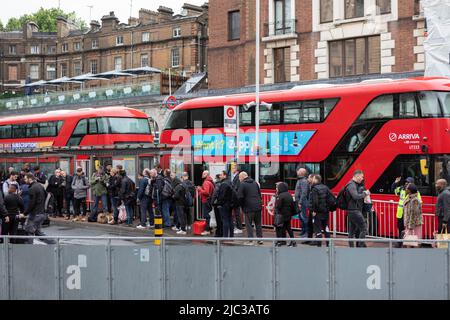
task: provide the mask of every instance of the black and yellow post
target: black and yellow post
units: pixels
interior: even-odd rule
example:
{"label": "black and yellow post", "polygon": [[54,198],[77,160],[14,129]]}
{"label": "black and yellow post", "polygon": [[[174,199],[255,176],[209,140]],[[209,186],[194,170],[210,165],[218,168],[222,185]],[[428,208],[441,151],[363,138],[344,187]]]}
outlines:
{"label": "black and yellow post", "polygon": [[[154,234],[155,237],[162,237],[163,235],[163,220],[161,212],[158,206],[155,206],[154,209],[155,218],[154,221],[155,225]],[[161,245],[161,240],[157,239],[155,239],[155,245]]]}

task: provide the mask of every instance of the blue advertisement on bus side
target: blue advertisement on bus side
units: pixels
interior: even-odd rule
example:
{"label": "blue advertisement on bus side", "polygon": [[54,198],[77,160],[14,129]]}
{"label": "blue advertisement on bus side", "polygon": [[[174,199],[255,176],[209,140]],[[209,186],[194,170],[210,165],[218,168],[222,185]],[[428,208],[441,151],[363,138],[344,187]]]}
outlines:
{"label": "blue advertisement on bus side", "polygon": [[[281,156],[291,156],[298,155],[311,138],[316,131],[287,131],[285,132],[274,131],[270,132],[259,132],[259,138],[260,154],[276,155]],[[205,134],[203,135],[192,135],[192,144],[194,147],[194,156],[231,156],[236,155],[236,136],[225,136],[222,134]],[[239,136],[239,156],[251,156],[256,154],[255,145],[256,135],[253,131],[252,133],[241,133]]]}

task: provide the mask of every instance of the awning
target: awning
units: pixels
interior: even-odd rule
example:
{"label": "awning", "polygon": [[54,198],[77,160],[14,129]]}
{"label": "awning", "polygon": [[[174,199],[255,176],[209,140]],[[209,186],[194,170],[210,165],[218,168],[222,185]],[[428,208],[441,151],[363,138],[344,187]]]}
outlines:
{"label": "awning", "polygon": [[120,71],[112,70],[114,71],[110,71],[97,74],[93,75],[96,79],[102,78],[113,79],[111,78],[122,77],[127,77],[134,76],[133,74]]}
{"label": "awning", "polygon": [[105,78],[97,77],[91,73],[87,73],[82,75],[70,78],[70,80],[76,81],[78,82],[82,82],[94,80],[111,80],[107,78]]}
{"label": "awning", "polygon": [[56,85],[70,83],[83,83],[79,81],[77,81],[71,80],[71,79],[65,76],[65,77],[60,78],[52,80],[45,82],[48,84],[52,84]]}
{"label": "awning", "polygon": [[39,81],[31,83],[26,84],[21,86],[22,87],[31,87],[40,86],[44,86],[48,83],[46,81],[40,80]]}
{"label": "awning", "polygon": [[129,69],[125,70],[122,72],[129,73],[135,75],[139,75],[157,73],[161,73],[162,71],[156,68],[150,67],[146,66],[148,67],[144,67]]}

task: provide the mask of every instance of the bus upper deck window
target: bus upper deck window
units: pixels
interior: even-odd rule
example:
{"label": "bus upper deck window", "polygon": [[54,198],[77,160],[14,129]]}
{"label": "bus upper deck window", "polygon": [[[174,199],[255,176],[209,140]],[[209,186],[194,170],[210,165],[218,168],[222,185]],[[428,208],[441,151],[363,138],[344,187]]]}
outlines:
{"label": "bus upper deck window", "polygon": [[442,106],[443,108],[444,116],[446,117],[450,117],[450,92],[439,92],[438,95],[439,98]]}
{"label": "bus upper deck window", "polygon": [[442,115],[438,99],[436,93],[432,92],[420,92],[418,95],[421,109],[422,117],[441,117]]}
{"label": "bus upper deck window", "polygon": [[384,95],[377,98],[371,102],[360,117],[361,120],[365,120],[384,119],[389,118],[389,119],[393,118],[394,112],[394,102],[393,95]]}

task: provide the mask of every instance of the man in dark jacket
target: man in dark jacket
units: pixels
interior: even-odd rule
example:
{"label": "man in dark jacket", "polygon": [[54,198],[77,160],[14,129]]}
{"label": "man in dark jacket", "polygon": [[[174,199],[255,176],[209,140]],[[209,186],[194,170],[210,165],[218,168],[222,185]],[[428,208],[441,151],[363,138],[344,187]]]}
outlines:
{"label": "man in dark jacket", "polygon": [[[258,184],[254,180],[250,178],[246,172],[240,172],[239,177],[241,184],[237,194],[241,207],[244,212],[245,216],[245,222],[247,231],[247,235],[250,239],[254,237],[252,224],[255,223],[256,233],[258,238],[263,238],[262,227],[262,219],[261,215],[262,205],[262,200],[260,188]],[[252,245],[253,243],[251,240],[247,245]],[[258,241],[258,244],[263,244],[263,241]]]}
{"label": "man in dark jacket", "polygon": [[65,208],[66,220],[70,220],[71,214],[72,216],[71,209],[71,205],[73,208],[74,200],[74,192],[72,188],[73,177],[69,174],[64,171],[61,171],[61,176],[62,176],[64,180],[63,184],[64,186],[64,190]]}
{"label": "man in dark jacket", "polygon": [[152,195],[153,201],[160,215],[164,214],[163,213],[163,199],[162,192],[165,184],[164,177],[159,174],[158,173],[155,168],[154,170],[153,168],[151,176],[151,181]]}
{"label": "man in dark jacket", "polygon": [[34,175],[36,179],[37,182],[43,185],[45,185],[47,181],[47,178],[44,173],[40,171],[40,167],[39,166],[35,166],[34,169]]}
{"label": "man in dark jacket", "polygon": [[[275,211],[274,222],[276,229],[276,234],[277,238],[286,238],[286,231],[292,240],[294,238],[294,234],[291,228],[291,220],[293,215],[297,212],[294,201],[291,194],[289,193],[287,184],[283,182],[276,183],[276,196]],[[286,245],[286,241],[277,241],[276,246],[281,246]],[[291,240],[289,246],[293,247],[297,246],[295,242]]]}
{"label": "man in dark jacket", "polygon": [[[346,185],[347,205],[347,212],[349,223],[349,238],[355,238],[358,231],[360,239],[365,239],[367,232],[367,228],[365,220],[362,214],[362,211],[364,203],[364,199],[366,195],[370,194],[370,192],[364,190],[363,182],[364,178],[364,174],[361,170],[357,170],[354,172],[353,179]],[[366,247],[366,244],[362,242],[360,244],[358,241],[357,246],[360,247]],[[350,247],[354,247],[353,241],[349,242]]]}
{"label": "man in dark jacket", "polygon": [[[232,216],[232,202],[233,192],[232,185],[229,179],[228,179],[226,171],[222,171],[219,176],[220,182],[219,189],[217,193],[216,201],[216,205],[219,211],[222,230],[218,236],[234,238],[234,228]],[[219,222],[218,227],[219,229]]]}
{"label": "man in dark jacket", "polygon": [[[36,181],[36,177],[32,173],[27,173],[24,178],[25,182],[30,185],[29,192],[29,204],[25,211],[22,215],[27,217],[24,228],[26,232],[30,235],[41,236],[46,236],[41,230],[42,224],[46,218],[45,212],[45,208],[46,192],[44,188],[41,184]],[[42,239],[40,240],[46,243],[51,244],[56,242],[52,240]]]}
{"label": "man in dark jacket", "polygon": [[438,232],[440,233],[444,230],[448,228],[448,223],[450,219],[450,190],[446,187],[448,187],[448,182],[444,179],[440,179],[436,181],[435,187],[438,193],[437,201],[436,206],[436,214],[438,218]]}
{"label": "man in dark jacket", "polygon": [[[4,202],[4,206],[7,212],[1,216],[1,235],[8,235],[13,236],[17,234],[17,231],[19,222],[18,218],[20,213],[24,211],[24,203],[21,197],[17,193],[17,189],[16,185],[10,185],[8,193],[5,197]],[[12,244],[16,242],[15,239],[11,239]]]}
{"label": "man in dark jacket", "polygon": [[182,235],[186,235],[187,218],[185,208],[186,201],[185,198],[185,189],[181,181],[178,177],[174,177],[173,182],[173,199],[175,204],[175,208],[178,220],[180,230],[177,230],[177,234]]}
{"label": "man in dark jacket", "polygon": [[[322,235],[325,235],[325,238],[329,238],[329,230],[328,226],[329,212],[330,211],[327,205],[327,201],[328,195],[332,193],[326,185],[322,184],[322,177],[318,174],[314,176],[313,185],[311,189],[311,202],[310,213],[313,217],[314,233],[316,238],[322,238]],[[317,241],[317,246],[321,247],[322,244],[321,241]],[[325,245],[329,245],[328,241]]]}
{"label": "man in dark jacket", "polygon": [[307,178],[307,170],[304,168],[299,168],[297,172],[298,179],[295,188],[295,200],[298,213],[300,220],[302,223],[302,230],[300,236],[304,236],[304,235],[308,234],[308,218],[307,214],[308,206],[309,205],[308,200],[309,186]]}
{"label": "man in dark jacket", "polygon": [[108,190],[111,198],[111,202],[113,213],[113,218],[114,216],[113,222],[110,223],[112,224],[118,224],[119,209],[118,211],[118,209],[120,205],[119,193],[121,186],[121,177],[117,169],[113,167],[110,171],[110,177],[108,183]]}
{"label": "man in dark jacket", "polygon": [[193,211],[195,204],[195,186],[193,182],[189,180],[189,175],[187,172],[183,172],[182,177],[182,183],[185,189],[185,192],[189,192],[190,193],[193,200],[192,202],[192,206],[190,207],[186,205],[185,208],[187,220],[187,230],[190,230],[194,219],[193,215]]}
{"label": "man in dark jacket", "polygon": [[140,224],[136,227],[139,229],[145,229],[147,226],[147,212],[150,219],[150,226],[154,225],[154,218],[153,213],[151,193],[150,184],[150,178],[151,172],[149,168],[143,170],[143,178],[139,182],[139,188],[138,192],[137,197],[139,203],[140,213]]}
{"label": "man in dark jacket", "polygon": [[[238,207],[233,209],[232,208],[233,218],[235,225],[234,233],[237,234],[241,234],[243,233],[242,228],[243,230],[241,215],[241,209],[242,208]],[[239,189],[240,184],[239,175],[240,172],[238,166],[234,164],[231,169],[231,177],[230,175],[232,187],[235,191],[237,193]]]}
{"label": "man in dark jacket", "polygon": [[127,217],[126,226],[131,227],[133,224],[134,216],[135,194],[135,185],[133,181],[128,177],[125,170],[120,171],[121,179],[121,185],[119,193],[119,198],[123,203],[125,207],[127,213]]}
{"label": "man in dark jacket", "polygon": [[61,174],[61,170],[57,169],[56,171],[55,169],[55,174],[50,177],[48,181],[47,192],[51,193],[54,197],[56,201],[56,209],[53,215],[53,218],[57,216],[62,217],[63,204],[64,198],[64,179]]}
{"label": "man in dark jacket", "polygon": [[219,197],[220,187],[221,186],[223,182],[221,178],[221,174],[217,174],[216,177],[213,195],[212,196],[212,204],[215,217],[217,226],[216,225],[216,230],[215,237],[223,237],[223,226],[222,219],[219,207],[220,207],[219,201]]}

